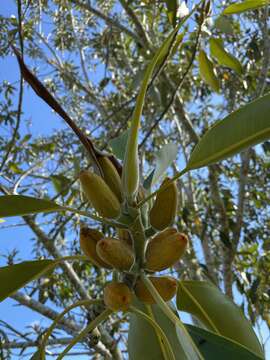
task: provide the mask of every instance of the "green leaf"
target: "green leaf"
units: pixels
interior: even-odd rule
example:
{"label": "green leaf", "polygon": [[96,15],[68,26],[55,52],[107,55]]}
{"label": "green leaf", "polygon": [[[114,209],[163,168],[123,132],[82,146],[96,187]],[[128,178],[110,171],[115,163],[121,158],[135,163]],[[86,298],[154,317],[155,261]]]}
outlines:
{"label": "green leaf", "polygon": [[269,4],[269,0],[247,0],[241,3],[236,3],[228,6],[223,12],[223,14],[228,15],[232,14],[236,14],[251,10],[254,10],[267,5]]}
{"label": "green leaf", "polygon": [[45,360],[45,351],[42,347],[42,349],[38,349],[31,357],[30,360]]}
{"label": "green leaf", "polygon": [[217,59],[217,60],[219,64],[230,68],[237,72],[240,75],[243,71],[241,63],[232,55],[230,54],[224,49],[223,44],[221,39],[212,38],[209,39],[210,47],[211,56]]}
{"label": "green leaf", "polygon": [[167,8],[167,14],[169,21],[172,25],[174,28],[176,25],[177,11],[178,3],[177,5],[177,0],[165,0],[165,1]]}
{"label": "green leaf", "polygon": [[164,42],[155,54],[152,60],[147,67],[138,96],[137,97],[136,103],[132,118],[129,136],[128,138],[123,167],[123,174],[122,179],[124,192],[128,198],[132,198],[136,193],[138,189],[139,183],[139,171],[138,148],[138,139],[140,123],[143,108],[148,85],[152,76],[153,72],[158,61],[162,58],[167,54],[169,50],[173,40],[180,26],[180,23],[171,33]]}
{"label": "green leaf", "polygon": [[62,196],[64,196],[68,194],[69,190],[70,181],[68,178],[61,174],[57,175],[53,175],[50,177],[57,193],[61,193]]}
{"label": "green leaf", "polygon": [[[128,338],[128,351],[130,360],[140,360],[144,359],[151,360],[164,360],[164,359],[156,333],[151,325],[143,318],[134,314],[130,314],[130,318]],[[170,343],[175,355],[175,360],[186,360],[186,357],[177,338],[174,325],[156,305],[151,307],[155,318],[155,320],[165,333]],[[141,303],[136,302],[136,307],[147,314],[145,306]]]}
{"label": "green leaf", "polygon": [[205,82],[207,84],[216,92],[219,92],[219,82],[216,75],[213,64],[209,59],[206,54],[202,49],[199,53],[198,58],[200,75],[201,77]]}
{"label": "green leaf", "polygon": [[256,355],[240,345],[222,336],[217,335],[211,332],[205,330],[201,328],[186,324],[186,327],[205,359],[210,360],[226,360],[230,359],[245,360],[258,360],[263,358]]}
{"label": "green leaf", "polygon": [[2,267],[0,269],[0,302],[15,292],[29,282],[39,277],[47,271],[59,261],[52,260],[39,260],[35,261],[28,261],[13,265]]}
{"label": "green leaf", "polygon": [[202,281],[180,281],[179,284],[177,298],[177,306],[179,310],[187,312],[195,316],[210,330],[239,343],[259,356],[263,356],[263,351],[250,322],[245,318],[240,308],[237,306],[216,287],[210,283]]}
{"label": "green leaf", "polygon": [[267,94],[232,113],[224,119],[218,122],[211,128],[207,131],[199,142],[195,147],[188,162],[186,170],[199,168],[224,159],[236,154],[248,147],[264,141],[270,138],[270,124],[269,120],[270,104],[270,94]]}
{"label": "green leaf", "polygon": [[117,137],[109,141],[109,145],[111,148],[114,154],[118,159],[123,160],[125,155],[126,147],[128,139],[129,133],[129,129],[122,133]]}
{"label": "green leaf", "polygon": [[220,16],[216,19],[215,24],[216,28],[222,32],[229,35],[233,35],[234,33],[234,31],[232,23],[230,19],[231,18],[229,18],[225,16]]}
{"label": "green leaf", "polygon": [[152,171],[145,181],[145,184],[147,189],[151,187],[153,185],[158,182],[167,169],[177,157],[178,147],[176,144],[172,143],[167,143],[169,144],[166,144],[157,152],[156,157],[156,166],[154,172]]}
{"label": "green leaf", "polygon": [[0,223],[2,223],[6,221],[4,219],[0,219]]}
{"label": "green leaf", "polygon": [[61,206],[49,200],[41,199],[36,198],[27,196],[19,195],[8,195],[0,197],[0,216],[4,217],[17,216],[43,212],[47,212],[58,211],[62,209]]}

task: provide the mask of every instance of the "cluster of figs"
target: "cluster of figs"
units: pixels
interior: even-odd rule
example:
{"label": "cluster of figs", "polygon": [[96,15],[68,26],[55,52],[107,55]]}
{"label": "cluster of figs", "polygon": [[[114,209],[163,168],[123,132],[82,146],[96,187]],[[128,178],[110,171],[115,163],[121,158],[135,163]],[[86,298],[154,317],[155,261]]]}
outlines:
{"label": "cluster of figs", "polygon": [[[136,260],[134,238],[131,229],[116,228],[117,237],[106,237],[99,230],[82,226],[80,232],[80,245],[83,252],[96,267],[120,271],[121,280],[113,281],[104,286],[104,304],[113,311],[126,311],[131,304],[134,295],[142,302],[148,304],[155,304],[154,299],[140,277],[139,273],[135,274],[132,270]],[[146,236],[144,259],[140,270],[150,275],[149,279],[164,301],[168,301],[174,297],[177,290],[177,280],[170,276],[153,276],[154,272],[162,271],[171,267],[183,256],[188,244],[188,239],[186,235],[177,231],[172,225],[176,215],[178,204],[178,192],[176,183],[167,178],[161,183],[161,188],[151,206],[147,211],[146,218],[148,224],[144,226],[152,229],[152,236]],[[89,170],[82,170],[79,177],[84,195],[91,205],[102,218],[117,220],[121,213],[121,205],[123,201],[123,195],[121,189],[121,178],[116,168],[109,157],[100,157],[98,161],[103,173],[102,177]],[[142,200],[144,195],[141,187],[137,197],[138,202]],[[125,281],[129,274],[133,281]]]}

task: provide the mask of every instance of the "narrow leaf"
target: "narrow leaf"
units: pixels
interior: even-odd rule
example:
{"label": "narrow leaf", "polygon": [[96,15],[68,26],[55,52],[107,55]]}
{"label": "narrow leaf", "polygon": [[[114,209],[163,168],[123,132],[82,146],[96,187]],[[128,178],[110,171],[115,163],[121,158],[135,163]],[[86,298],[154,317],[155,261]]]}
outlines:
{"label": "narrow leaf", "polygon": [[240,75],[243,71],[241,63],[232,55],[227,52],[224,48],[221,39],[211,38],[209,39],[211,56],[217,59],[217,60],[219,64],[230,68],[237,72]]}
{"label": "narrow leaf", "polygon": [[199,168],[224,159],[236,154],[248,147],[264,141],[270,138],[270,124],[269,120],[270,104],[270,94],[267,94],[232,113],[224,119],[218,122],[211,128],[207,131],[199,142],[195,147],[188,162],[186,170]]}
{"label": "narrow leaf", "polygon": [[190,325],[186,325],[189,332],[205,359],[210,360],[217,360],[215,359],[224,360],[230,359],[245,360],[258,360],[263,358],[258,356],[244,347],[237,343],[229,340],[229,339],[219,335],[214,334],[214,333],[198,327]]}
{"label": "narrow leaf", "polygon": [[165,1],[167,8],[167,14],[169,21],[172,25],[174,28],[176,25],[177,11],[178,3],[177,5],[177,0],[165,0]]}
{"label": "narrow leaf", "polygon": [[30,360],[43,360],[47,359],[45,357],[45,350],[42,348],[38,349],[31,357]]}
{"label": "narrow leaf", "polygon": [[0,216],[4,217],[17,216],[43,212],[47,212],[58,211],[62,209],[61,206],[49,200],[41,199],[36,198],[27,196],[19,195],[6,195],[0,197]]}
{"label": "narrow leaf", "polygon": [[205,82],[207,84],[216,92],[220,91],[219,90],[219,82],[216,75],[213,64],[209,59],[206,54],[202,49],[199,53],[198,58],[200,75],[201,77]]}
{"label": "narrow leaf", "polygon": [[128,198],[132,198],[138,189],[139,183],[139,172],[138,149],[138,137],[139,133],[140,121],[144,104],[147,88],[149,83],[155,67],[158,61],[166,55],[179,28],[178,25],[175,30],[170,34],[159,49],[154,56],[152,60],[147,67],[142,83],[139,93],[137,97],[135,108],[133,113],[131,125],[124,159],[123,172],[123,184],[124,192]]}
{"label": "narrow leaf", "polygon": [[220,335],[224,336],[237,342],[245,347],[259,356],[263,356],[263,351],[250,322],[245,318],[240,308],[236,305],[217,288],[213,285],[207,282],[199,281],[180,281],[179,284],[177,298],[177,306],[179,310],[187,312],[195,316],[210,330]]}
{"label": "narrow leaf", "polygon": [[57,193],[61,193],[62,196],[66,196],[68,194],[70,185],[70,181],[68,178],[61,174],[57,175],[53,175],[50,177],[52,181],[54,187]]}
{"label": "narrow leaf", "polygon": [[239,3],[232,4],[227,7],[224,11],[223,14],[228,15],[232,14],[236,14],[241,13],[247,11],[254,10],[267,5],[269,4],[269,0],[246,0],[246,1]]}
{"label": "narrow leaf", "polygon": [[29,282],[39,277],[48,270],[50,269],[50,267],[57,263],[57,261],[49,260],[39,260],[37,261],[28,261],[13,265],[2,267],[0,269],[0,302],[15,292]]}

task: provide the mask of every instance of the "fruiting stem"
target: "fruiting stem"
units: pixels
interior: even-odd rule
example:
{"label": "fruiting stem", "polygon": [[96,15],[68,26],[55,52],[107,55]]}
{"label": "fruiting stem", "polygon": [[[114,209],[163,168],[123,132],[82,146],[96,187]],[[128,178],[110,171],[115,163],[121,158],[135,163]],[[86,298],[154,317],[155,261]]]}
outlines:
{"label": "fruiting stem", "polygon": [[140,315],[141,316],[151,324],[151,325],[159,335],[159,336],[163,338],[165,347],[166,347],[165,360],[175,360],[175,357],[173,351],[169,342],[165,334],[161,328],[157,323],[156,321],[155,321],[150,317],[142,311],[133,306],[130,306],[130,310],[135,313]]}
{"label": "fruiting stem", "polygon": [[[199,359],[203,360],[204,359],[196,345],[186,329],[184,325],[181,321],[174,313],[162,298],[157,291],[152,283],[144,273],[142,271],[141,276],[141,278],[157,304],[164,313],[173,323],[176,326],[184,333],[186,337],[189,341],[194,353],[196,353],[196,358]],[[186,352],[187,358],[191,360],[194,360],[194,358],[191,358],[189,352],[188,354],[183,346],[184,353],[185,352]]]}
{"label": "fruiting stem", "polygon": [[132,225],[129,229],[130,232],[133,240],[133,244],[135,255],[135,261],[138,268],[139,269],[141,268],[144,262],[145,258],[145,250],[146,240],[145,233],[140,214],[140,210],[135,209],[133,210],[136,210],[136,217],[133,224]]}
{"label": "fruiting stem", "polygon": [[64,357],[73,347],[74,346],[90,332],[95,328],[102,322],[108,318],[113,312],[109,309],[105,309],[103,312],[92,321],[91,320],[90,324],[75,337],[73,339],[70,343],[64,350],[57,358],[57,360],[60,360],[64,358]]}
{"label": "fruiting stem", "polygon": [[161,188],[160,188],[152,193],[140,202],[138,203],[136,207],[139,209],[147,202],[153,197],[159,193],[161,191],[163,191],[171,184],[176,180],[186,173],[189,169],[185,168],[185,169],[180,172],[179,172],[173,177]]}

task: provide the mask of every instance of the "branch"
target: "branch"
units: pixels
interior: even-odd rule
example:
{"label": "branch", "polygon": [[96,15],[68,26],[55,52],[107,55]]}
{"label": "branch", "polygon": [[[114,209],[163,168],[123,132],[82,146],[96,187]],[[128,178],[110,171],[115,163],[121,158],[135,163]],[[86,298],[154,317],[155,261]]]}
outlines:
{"label": "branch", "polygon": [[142,25],[140,21],[135,13],[126,1],[127,0],[119,0],[119,1],[136,28],[137,34],[143,44],[143,47],[151,49],[151,42]]}
{"label": "branch", "polygon": [[[38,347],[39,345],[40,344],[36,341],[30,340],[29,341],[19,342],[15,341],[3,342],[1,344],[1,348],[6,349],[20,349],[20,348],[24,349],[28,347]],[[72,338],[68,337],[70,338],[65,338],[51,339],[47,341],[46,345],[50,346],[57,345],[64,345],[69,344]]]}
{"label": "branch", "polygon": [[[55,311],[47,306],[33,299],[27,295],[20,292],[18,292],[10,297],[17,301],[21,304],[35,311],[52,320],[55,320],[58,316],[60,314]],[[82,328],[71,319],[65,320],[67,319],[61,319],[57,325],[57,327],[65,331],[73,336],[77,334]],[[110,357],[108,351],[100,341],[99,343],[94,345],[93,348],[101,354],[105,356]]]}
{"label": "branch", "polygon": [[127,28],[116,20],[109,17],[97,9],[93,8],[88,1],[88,3],[83,3],[79,0],[71,0],[72,3],[82,8],[83,9],[92,13],[101,19],[105,21],[106,24],[114,27],[130,36],[132,38],[144,48],[144,44],[140,38],[133,32],[129,29]]}
{"label": "branch", "polygon": [[[25,306],[52,320],[55,320],[59,314],[59,313],[45,305],[33,299],[29,296],[20,292],[18,292],[13,295],[11,295],[11,298],[15,300],[20,303],[20,304]],[[57,327],[65,331],[69,334],[74,335],[74,333],[76,333],[81,330],[81,327],[72,320],[71,319],[67,320],[63,319],[58,323]]]}

